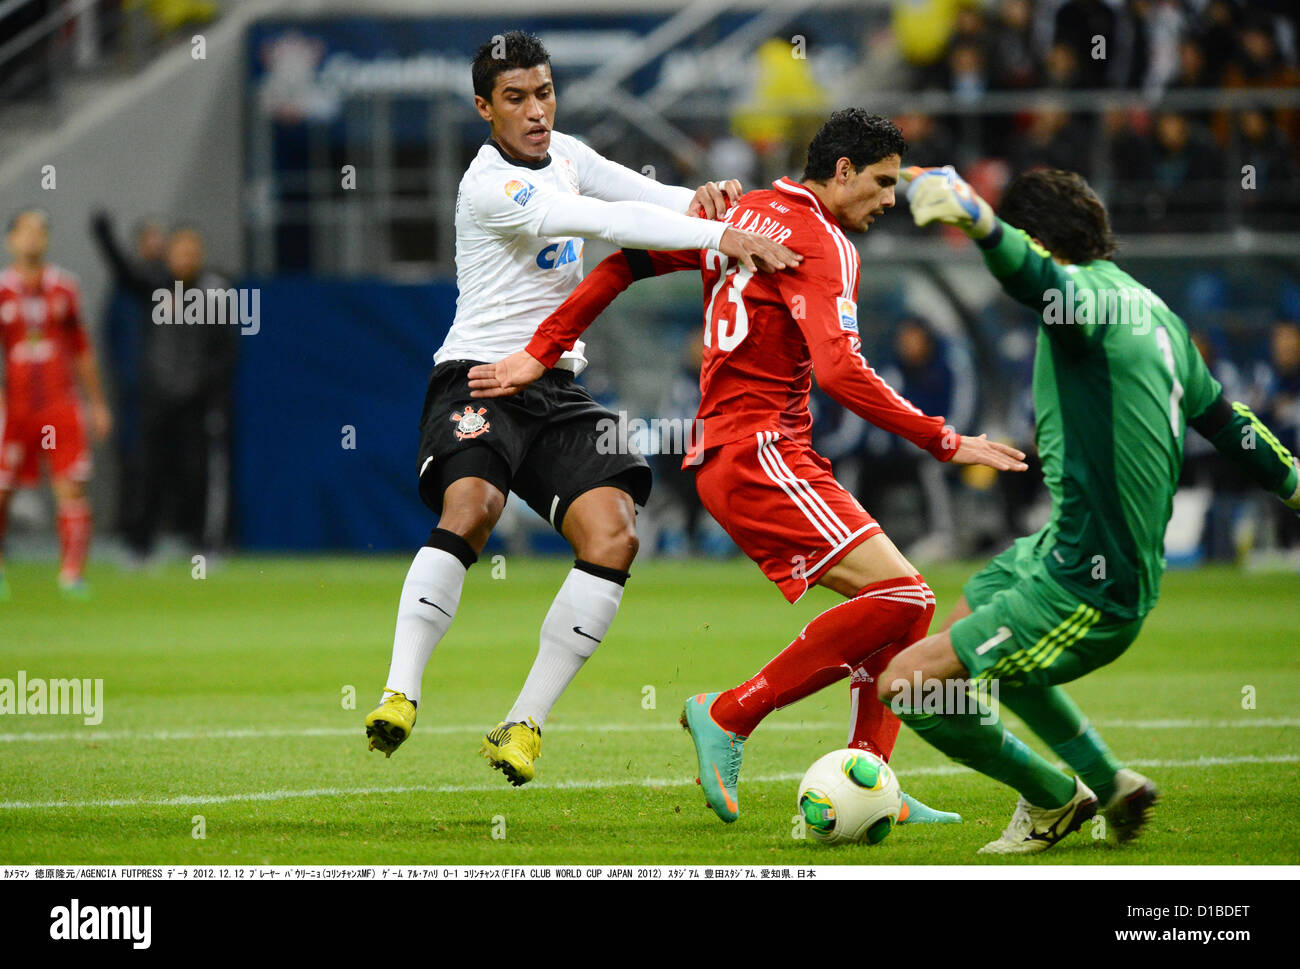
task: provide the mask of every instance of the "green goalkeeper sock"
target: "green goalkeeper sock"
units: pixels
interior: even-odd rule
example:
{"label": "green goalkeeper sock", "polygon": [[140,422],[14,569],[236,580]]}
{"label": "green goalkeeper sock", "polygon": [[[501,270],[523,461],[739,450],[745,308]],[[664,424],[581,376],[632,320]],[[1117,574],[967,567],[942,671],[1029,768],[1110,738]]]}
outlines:
{"label": "green goalkeeper sock", "polygon": [[1076,792],[1074,779],[1049,763],[1004,728],[999,718],[990,713],[916,713],[900,708],[897,716],[923,739],[953,760],[1014,788],[1036,807],[1058,808],[1070,801]]}
{"label": "green goalkeeper sock", "polygon": [[1066,763],[1074,770],[1097,795],[1101,804],[1105,805],[1115,793],[1115,775],[1122,767],[1098,733],[1087,721],[1083,713],[1061,687],[1008,687],[1001,692],[1000,701],[1018,716]]}

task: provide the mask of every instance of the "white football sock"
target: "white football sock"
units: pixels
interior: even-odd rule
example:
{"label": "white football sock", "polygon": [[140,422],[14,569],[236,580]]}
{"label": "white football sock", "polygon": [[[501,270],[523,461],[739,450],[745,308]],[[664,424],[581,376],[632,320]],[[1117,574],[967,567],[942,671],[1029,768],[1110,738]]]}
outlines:
{"label": "white football sock", "polygon": [[467,569],[457,557],[446,551],[426,546],[419,550],[408,571],[400,597],[391,664],[385,691],[398,691],[414,702],[419,703],[423,672],[437,644],[449,629],[458,605]]}
{"label": "white football sock", "polygon": [[541,627],[538,655],[519,696],[506,719],[510,722],[533,722],[542,727],[552,707],[606,634],[617,612],[623,592],[622,584],[573,568],[563,583]]}

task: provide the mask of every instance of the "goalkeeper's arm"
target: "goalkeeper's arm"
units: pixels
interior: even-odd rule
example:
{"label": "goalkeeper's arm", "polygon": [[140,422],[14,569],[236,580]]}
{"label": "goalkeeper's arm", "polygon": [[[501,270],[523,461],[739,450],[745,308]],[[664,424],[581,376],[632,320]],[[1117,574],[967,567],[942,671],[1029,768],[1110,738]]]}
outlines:
{"label": "goalkeeper's arm", "polygon": [[1256,483],[1277,495],[1289,507],[1300,512],[1300,463],[1265,424],[1242,402],[1229,403],[1221,394],[1203,413],[1189,420],[1188,424],[1213,444],[1218,451],[1242,469]]}

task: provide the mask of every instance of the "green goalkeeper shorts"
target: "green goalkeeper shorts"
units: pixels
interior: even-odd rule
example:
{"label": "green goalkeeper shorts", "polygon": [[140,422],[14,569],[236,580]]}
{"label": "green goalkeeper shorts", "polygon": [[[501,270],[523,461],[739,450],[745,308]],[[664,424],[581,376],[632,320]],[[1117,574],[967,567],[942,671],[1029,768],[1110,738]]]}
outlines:
{"label": "green goalkeeper shorts", "polygon": [[973,613],[951,626],[950,633],[955,652],[968,669],[972,680],[996,679],[1009,686],[1047,686],[1069,682],[1113,661],[1135,640],[1144,619],[1122,619],[1111,616],[1070,594],[1054,581],[1034,552],[1037,535],[1020,539],[969,580],[962,591]]}

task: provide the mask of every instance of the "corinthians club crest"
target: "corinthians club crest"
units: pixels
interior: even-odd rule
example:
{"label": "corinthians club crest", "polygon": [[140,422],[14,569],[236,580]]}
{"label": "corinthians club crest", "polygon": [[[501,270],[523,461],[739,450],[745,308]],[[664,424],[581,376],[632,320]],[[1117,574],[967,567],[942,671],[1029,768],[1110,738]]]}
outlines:
{"label": "corinthians club crest", "polygon": [[471,405],[467,405],[463,412],[455,412],[450,416],[450,420],[456,423],[455,433],[458,440],[473,439],[487,432],[490,428],[490,424],[485,418],[486,408],[479,408],[476,413]]}

